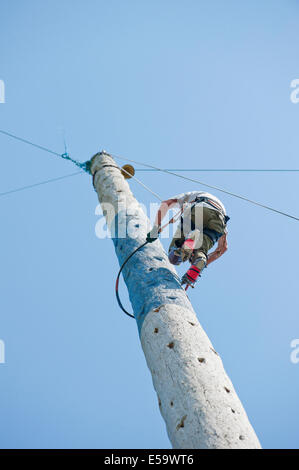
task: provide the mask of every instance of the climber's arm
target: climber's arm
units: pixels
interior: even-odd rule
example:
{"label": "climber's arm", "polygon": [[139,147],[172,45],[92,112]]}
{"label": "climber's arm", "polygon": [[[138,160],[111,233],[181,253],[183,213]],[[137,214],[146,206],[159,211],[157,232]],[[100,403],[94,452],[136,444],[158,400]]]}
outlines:
{"label": "climber's arm", "polygon": [[158,238],[161,225],[163,219],[167,213],[169,209],[177,203],[177,199],[168,199],[170,200],[163,201],[160,206],[157,213],[154,225],[152,229],[147,235],[146,240],[149,244],[153,242]]}
{"label": "climber's arm", "polygon": [[219,258],[227,251],[228,247],[227,239],[227,235],[225,232],[220,239],[218,241],[218,245],[215,251],[209,254],[208,257],[207,265],[208,265],[214,261]]}
{"label": "climber's arm", "polygon": [[166,215],[169,209],[177,204],[177,199],[170,199],[162,202],[159,209],[158,210],[155,221],[155,226],[156,226],[160,227],[163,219]]}

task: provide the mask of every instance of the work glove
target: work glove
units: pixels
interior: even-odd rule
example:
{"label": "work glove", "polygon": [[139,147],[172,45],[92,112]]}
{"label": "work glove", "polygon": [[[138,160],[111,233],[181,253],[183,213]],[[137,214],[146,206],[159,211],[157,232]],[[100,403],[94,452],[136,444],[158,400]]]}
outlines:
{"label": "work glove", "polygon": [[200,269],[198,268],[194,265],[193,264],[183,276],[181,282],[182,287],[185,284],[190,287],[194,288],[195,284],[197,280],[200,275]]}
{"label": "work glove", "polygon": [[160,228],[159,227],[155,225],[152,229],[147,235],[146,240],[149,243],[151,243],[157,240],[159,235]]}

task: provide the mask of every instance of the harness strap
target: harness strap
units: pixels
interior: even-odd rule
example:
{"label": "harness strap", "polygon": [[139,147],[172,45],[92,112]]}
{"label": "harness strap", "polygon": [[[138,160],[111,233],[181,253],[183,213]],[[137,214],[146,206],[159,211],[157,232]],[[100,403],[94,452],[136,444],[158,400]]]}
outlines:
{"label": "harness strap", "polygon": [[[217,202],[213,201],[209,198],[205,197],[201,197],[195,199],[190,210],[191,215],[192,211],[198,202],[199,203],[204,202],[212,206],[224,217],[225,225],[225,227],[227,223],[230,219],[230,217],[226,215],[225,214],[222,208]],[[223,234],[214,230],[206,228],[204,230],[203,228],[203,233],[207,235],[214,242],[212,243],[216,243]],[[183,226],[184,220],[183,221],[183,216],[181,213],[181,237],[185,236],[184,235]],[[191,230],[195,230],[195,225],[191,216]],[[179,247],[178,243],[177,246]]]}
{"label": "harness strap", "polygon": [[[224,217],[225,215],[223,209],[220,204],[219,204],[215,201],[207,197],[203,197],[205,196],[198,198],[195,199],[195,204],[200,202],[204,202],[210,205],[216,209],[220,212],[221,212]],[[193,210],[193,207],[192,208]]]}

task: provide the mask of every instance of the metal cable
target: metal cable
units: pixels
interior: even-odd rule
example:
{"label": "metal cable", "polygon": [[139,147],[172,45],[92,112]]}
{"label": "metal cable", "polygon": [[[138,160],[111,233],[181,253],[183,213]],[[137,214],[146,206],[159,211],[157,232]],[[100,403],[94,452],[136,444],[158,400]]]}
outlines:
{"label": "metal cable", "polygon": [[59,177],[54,178],[50,179],[37,183],[21,187],[4,192],[0,193],[0,197],[14,193],[29,189],[46,184],[54,182],[68,178],[84,173],[83,171],[79,171],[77,172]]}
{"label": "metal cable", "polygon": [[277,213],[293,219],[299,221],[299,218],[291,215],[282,211],[275,209],[271,207],[237,194],[218,187],[216,186],[210,185],[195,179],[180,175],[169,170],[159,168],[152,165],[147,164],[128,159],[128,158],[125,159],[116,155],[111,154],[112,157],[122,160],[131,162],[137,164],[159,171],[175,176],[188,181],[196,183],[209,188],[214,189],[221,192],[226,194],[240,199],[255,205]]}
{"label": "metal cable", "polygon": [[161,202],[163,202],[163,200],[159,195],[154,192],[147,186],[134,176],[123,168],[121,168],[117,167],[121,170],[120,171],[126,172],[125,173],[130,176],[130,178],[134,179],[142,186],[148,191],[152,194]]}
{"label": "metal cable", "polygon": [[0,129],[0,133],[1,133],[23,143],[25,143],[39,149],[49,153],[60,157],[63,159],[69,160],[81,169],[87,172],[89,172],[87,162],[82,163],[70,157],[71,156],[67,153],[60,154],[52,150],[38,144],[36,144],[28,140],[15,135],[8,132]]}
{"label": "metal cable", "polygon": [[146,172],[163,171],[182,172],[299,172],[299,169],[251,169],[246,168],[242,169],[235,169],[231,168],[227,169],[222,168],[214,169],[205,168],[201,169],[197,168],[193,169],[187,168],[189,169],[169,169],[169,168],[161,170],[151,169],[143,168],[145,169],[137,168],[139,169],[135,169],[135,171]]}
{"label": "metal cable", "polygon": [[[210,185],[195,179],[186,177],[176,173],[173,170],[163,169],[147,164],[130,159],[121,157],[116,155],[110,154],[113,157],[123,161],[127,161],[144,166],[152,170],[163,172],[200,185],[219,191],[223,193],[240,199],[255,205],[279,214],[293,219],[299,221],[299,218],[282,211],[275,209],[271,207],[235,193],[226,190],[213,185]],[[73,159],[66,153],[60,154],[49,149],[17,136],[6,131],[0,129],[0,133],[32,146],[70,161],[83,170],[89,172],[88,162],[81,163]],[[164,201],[155,193],[134,176],[134,177],[124,170],[123,170],[133,178],[148,191],[161,201]],[[299,170],[258,170],[231,170],[204,170],[207,171],[295,171],[299,171]],[[28,188],[26,187],[16,190],[12,190],[12,192]],[[10,193],[9,192],[0,194],[0,196]],[[174,170],[178,172],[182,170]],[[189,169],[188,171],[193,171]]]}

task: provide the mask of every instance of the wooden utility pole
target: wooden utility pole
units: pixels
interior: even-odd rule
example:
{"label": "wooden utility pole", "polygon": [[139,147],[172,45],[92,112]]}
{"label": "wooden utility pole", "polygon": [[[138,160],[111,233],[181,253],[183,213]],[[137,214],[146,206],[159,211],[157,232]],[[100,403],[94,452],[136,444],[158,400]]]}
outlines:
{"label": "wooden utility pole", "polygon": [[[134,256],[125,267],[123,273],[128,290],[139,332],[141,343],[157,395],[161,413],[165,421],[169,438],[174,448],[181,449],[247,449],[260,448],[260,444],[233,386],[225,371],[221,360],[198,321],[189,299],[181,286],[174,267],[170,264],[159,240],[147,245]],[[106,217],[107,224],[111,229],[116,252],[120,265],[139,246],[144,243],[149,227],[149,221],[131,191],[128,184],[112,157],[103,152],[95,155],[91,161],[91,170],[95,188]]]}

